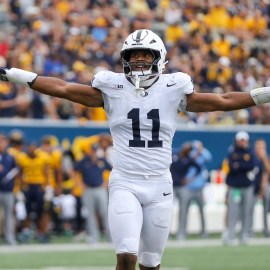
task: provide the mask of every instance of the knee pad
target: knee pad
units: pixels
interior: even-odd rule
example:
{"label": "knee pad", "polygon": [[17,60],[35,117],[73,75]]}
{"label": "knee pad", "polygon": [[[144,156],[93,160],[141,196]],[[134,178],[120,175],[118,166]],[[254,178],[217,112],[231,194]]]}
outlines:
{"label": "knee pad", "polygon": [[156,253],[142,252],[144,253],[140,254],[139,261],[140,264],[146,267],[154,267],[158,266],[161,262],[161,254]]}
{"label": "knee pad", "polygon": [[136,255],[138,254],[138,249],[139,243],[137,239],[133,238],[127,238],[123,240],[122,243],[119,243],[117,249],[117,253],[128,253]]}

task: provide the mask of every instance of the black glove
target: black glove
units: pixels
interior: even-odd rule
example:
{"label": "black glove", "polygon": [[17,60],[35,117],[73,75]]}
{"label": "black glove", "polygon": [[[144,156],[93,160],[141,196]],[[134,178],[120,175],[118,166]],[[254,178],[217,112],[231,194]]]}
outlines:
{"label": "black glove", "polygon": [[0,67],[0,80],[3,81],[9,82],[9,81],[6,75],[7,75],[6,68]]}

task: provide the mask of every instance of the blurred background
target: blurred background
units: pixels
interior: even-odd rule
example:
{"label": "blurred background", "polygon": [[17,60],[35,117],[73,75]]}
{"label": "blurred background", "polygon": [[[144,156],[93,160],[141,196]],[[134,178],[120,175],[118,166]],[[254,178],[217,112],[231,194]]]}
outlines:
{"label": "blurred background", "polygon": [[[98,71],[105,69],[117,72],[123,72],[119,52],[127,35],[137,29],[148,28],[160,35],[166,45],[168,63],[164,73],[185,72],[192,76],[197,92],[227,93],[232,91],[247,92],[260,86],[270,86],[270,2],[253,0],[224,1],[216,0],[201,1],[195,0],[135,0],[131,1],[89,0],[1,0],[0,5],[0,66],[22,68],[42,75],[58,77],[67,81],[88,84]],[[62,99],[42,95],[23,86],[0,82],[0,132],[9,154],[13,156],[21,173],[16,173],[7,179],[0,169],[0,207],[2,244],[13,245],[37,242],[48,243],[55,237],[64,237],[70,241],[92,243],[98,241],[110,241],[102,221],[102,215],[97,208],[92,208],[98,232],[94,238],[88,229],[88,203],[82,198],[88,187],[98,187],[106,191],[112,156],[112,143],[104,110],[100,108],[90,108]],[[190,143],[189,157],[194,160],[195,142],[200,141],[202,151],[206,150],[211,154],[201,168],[203,182],[198,188],[191,185],[185,187],[189,209],[182,218],[186,221],[181,226],[181,197],[175,196],[174,220],[171,230],[171,239],[177,241],[189,239],[196,235],[201,238],[216,237],[225,240],[228,227],[228,194],[231,187],[227,182],[229,153],[236,142],[235,134],[240,130],[248,133],[249,155],[253,154],[256,141],[262,139],[265,143],[262,169],[264,178],[260,175],[249,183],[254,188],[253,205],[250,214],[249,237],[268,237],[269,207],[269,175],[267,147],[270,143],[269,129],[270,117],[269,103],[251,108],[228,112],[194,113],[181,113],[173,145],[173,161],[181,161],[180,153],[185,143]],[[87,158],[104,163],[96,163],[93,171],[84,172],[81,163]],[[94,172],[102,176],[99,182],[88,183],[85,179]],[[184,178],[194,179],[192,168]],[[193,197],[193,190],[200,192],[200,197]],[[4,199],[4,193],[15,200]],[[236,231],[244,221],[239,219]],[[258,163],[254,162],[252,170],[258,168]],[[39,189],[38,193],[31,189],[33,185]],[[259,184],[259,190],[255,191],[255,182]],[[6,229],[11,225],[14,230]],[[180,236],[181,228],[185,232]],[[262,160],[261,155],[256,159]]]}

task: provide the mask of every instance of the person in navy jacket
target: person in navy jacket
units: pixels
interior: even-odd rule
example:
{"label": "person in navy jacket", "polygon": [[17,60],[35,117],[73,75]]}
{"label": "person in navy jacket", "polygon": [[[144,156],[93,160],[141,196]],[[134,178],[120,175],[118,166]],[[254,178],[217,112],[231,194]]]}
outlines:
{"label": "person in navy jacket", "polygon": [[9,142],[7,135],[3,133],[0,133],[0,206],[2,206],[4,210],[4,240],[6,244],[11,245],[16,245],[15,234],[15,218],[14,213],[15,199],[13,193],[14,184],[15,178],[19,171],[16,164],[14,157],[7,153],[7,149]]}
{"label": "person in navy jacket", "polygon": [[97,215],[99,216],[104,233],[108,240],[110,239],[107,216],[108,210],[108,195],[107,188],[103,180],[103,172],[106,170],[111,170],[112,168],[110,164],[103,158],[98,157],[97,152],[100,146],[98,144],[94,144],[90,147],[90,151],[86,153],[80,161],[76,163],[74,168],[76,172],[79,172],[82,178],[83,186],[83,192],[82,201],[83,205],[87,211],[86,222],[87,229],[87,233],[89,237],[88,242],[93,243],[98,242],[100,238],[99,224],[97,219]]}
{"label": "person in navy jacket", "polygon": [[263,211],[262,212],[263,229],[263,233],[266,238],[270,236],[269,230],[268,219],[268,213],[270,209],[270,196],[269,187],[270,165],[270,160],[267,151],[267,144],[264,139],[260,138],[255,141],[254,146],[254,151],[256,158],[256,169],[255,173],[256,173],[254,184],[254,195],[251,212],[251,220],[250,227],[249,231],[251,236],[253,236],[253,218],[254,210],[256,203],[258,199],[262,200]]}
{"label": "person in navy jacket", "polygon": [[[192,146],[191,142],[187,142],[182,145],[180,150],[176,156],[173,156],[173,161],[171,165],[170,170],[172,175],[173,183],[173,190],[175,198],[177,198],[179,202],[180,215],[179,216],[179,227],[177,231],[176,240],[184,240],[186,237],[187,213],[186,209],[188,208],[188,201],[189,195],[187,187],[187,184],[193,180],[193,178],[197,176],[201,170],[199,165],[189,156],[192,150]],[[189,171],[190,168],[195,168],[191,171]]]}
{"label": "person in navy jacket", "polygon": [[250,214],[253,198],[253,184],[255,179],[256,161],[255,156],[249,145],[249,134],[243,130],[236,133],[234,145],[229,150],[228,160],[229,172],[226,179],[226,183],[228,187],[227,231],[224,235],[224,244],[229,245],[233,244],[233,241],[235,237],[235,228],[240,216],[241,227],[240,238],[240,244],[247,244],[249,239],[249,226],[251,217]]}

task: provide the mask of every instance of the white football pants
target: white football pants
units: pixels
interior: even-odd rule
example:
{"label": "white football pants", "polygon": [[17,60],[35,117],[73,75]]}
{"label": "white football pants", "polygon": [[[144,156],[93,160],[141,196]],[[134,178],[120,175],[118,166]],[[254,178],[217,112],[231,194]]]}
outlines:
{"label": "white football pants", "polygon": [[109,227],[113,243],[117,254],[126,253],[137,255],[139,263],[147,267],[155,267],[161,263],[162,256],[168,237],[172,218],[173,202],[173,192],[171,175],[169,171],[165,174],[160,176],[150,176],[130,175],[112,171],[110,175],[109,194]]}

